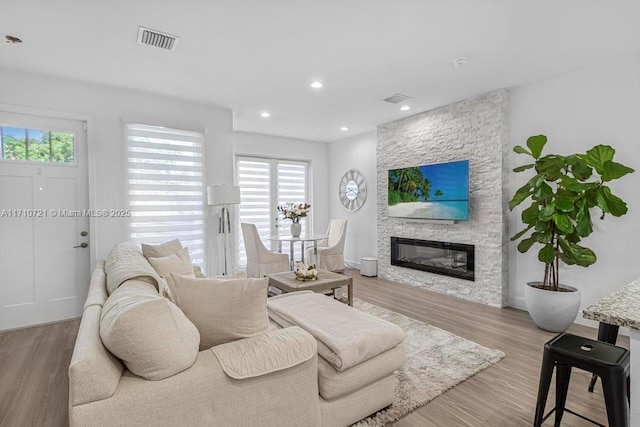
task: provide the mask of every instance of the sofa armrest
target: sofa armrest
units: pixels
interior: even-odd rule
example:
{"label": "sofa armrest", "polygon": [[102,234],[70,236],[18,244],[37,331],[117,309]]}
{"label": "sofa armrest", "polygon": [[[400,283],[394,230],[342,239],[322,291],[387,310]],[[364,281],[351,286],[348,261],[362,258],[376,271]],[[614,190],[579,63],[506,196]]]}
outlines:
{"label": "sofa armrest", "polygon": [[[160,381],[148,381],[125,370],[114,394],[109,398],[85,404],[70,406],[70,427],[103,427],[107,425],[147,425],[151,419],[157,427],[184,425],[197,427],[214,425],[225,426],[241,425],[245,427],[288,426],[320,426],[317,354],[308,360],[289,368],[256,377],[237,380],[228,376],[211,349],[199,351],[197,360],[192,367],[175,375]],[[273,340],[283,340],[293,347],[297,345],[277,334],[264,342],[273,344]]]}
{"label": "sofa armrest", "polygon": [[268,332],[264,334],[216,346],[211,349],[216,356],[225,373],[230,377],[236,379],[246,379],[260,376],[290,368],[298,365],[313,358],[317,352],[317,342],[312,336],[301,328],[297,326]]}

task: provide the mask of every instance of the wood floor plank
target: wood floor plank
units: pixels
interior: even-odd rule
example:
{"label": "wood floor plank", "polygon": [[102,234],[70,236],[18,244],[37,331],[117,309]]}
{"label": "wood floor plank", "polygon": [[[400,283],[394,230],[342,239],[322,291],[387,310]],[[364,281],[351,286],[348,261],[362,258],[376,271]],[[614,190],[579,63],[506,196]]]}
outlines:
{"label": "wood floor plank", "polygon": [[[536,328],[525,312],[513,309],[498,309],[378,278],[362,277],[356,270],[349,270],[345,273],[353,277],[355,297],[403,314],[476,342],[484,346],[504,351],[507,355],[502,361],[467,380],[393,424],[396,427],[462,427],[466,426],[511,427],[532,425],[543,344],[555,335]],[[67,372],[79,324],[78,319],[66,322],[0,333],[0,426],[68,426],[68,383]],[[593,393],[586,392],[590,374],[574,370],[571,379],[567,407],[606,425],[606,415],[600,382]],[[596,329],[574,324],[569,331],[586,337],[596,338]],[[590,425],[583,420],[567,413],[563,420],[563,426],[576,427]],[[551,410],[555,396],[552,390],[547,405]],[[628,348],[628,338],[621,338],[618,344]],[[549,419],[544,426],[554,425]]]}
{"label": "wood floor plank", "polygon": [[[496,427],[531,426],[533,422],[543,344],[557,334],[540,330],[533,323],[526,312],[510,308],[500,309],[458,299],[418,288],[381,279],[360,276],[357,271],[350,270],[345,273],[353,277],[356,297],[438,327],[488,347],[502,350],[507,354],[503,360],[462,383],[393,424],[397,427],[436,426],[479,426]],[[594,393],[587,392],[589,373],[573,370],[566,407],[606,425],[606,414],[600,381]],[[568,332],[595,339],[597,335],[596,329],[574,324]],[[590,423],[570,414],[563,416],[563,426],[584,426]],[[548,409],[553,408],[555,396],[552,389],[547,404]],[[629,344],[628,338],[622,336],[617,344],[627,348]],[[552,419],[543,425],[553,425]]]}

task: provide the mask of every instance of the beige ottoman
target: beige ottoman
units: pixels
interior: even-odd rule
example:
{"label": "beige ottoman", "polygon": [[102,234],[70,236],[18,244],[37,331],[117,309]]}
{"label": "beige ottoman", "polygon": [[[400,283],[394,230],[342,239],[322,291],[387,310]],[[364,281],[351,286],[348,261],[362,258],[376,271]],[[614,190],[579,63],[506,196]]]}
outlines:
{"label": "beige ottoman", "polygon": [[281,327],[299,326],[315,337],[318,343],[318,382],[320,398],[321,418],[323,426],[347,426],[384,408],[394,401],[396,378],[393,372],[402,368],[404,360],[403,331],[397,326],[319,294],[307,291],[285,294],[269,299],[268,306],[270,319]]}

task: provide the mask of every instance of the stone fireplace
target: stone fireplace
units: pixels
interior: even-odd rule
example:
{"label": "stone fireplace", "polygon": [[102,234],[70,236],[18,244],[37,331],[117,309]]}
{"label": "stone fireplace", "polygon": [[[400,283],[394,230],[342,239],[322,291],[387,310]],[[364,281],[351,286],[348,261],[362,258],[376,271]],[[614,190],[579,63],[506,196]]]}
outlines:
{"label": "stone fireplace", "polygon": [[[506,89],[489,93],[378,126],[377,137],[377,229],[378,275],[382,278],[497,307],[506,306],[508,286],[507,278],[508,218],[508,194],[504,178],[509,172],[507,157],[509,153],[509,94]],[[453,222],[392,217],[388,213],[388,170],[462,160],[469,160],[469,210],[468,221]],[[437,242],[434,247],[426,246],[418,241]],[[453,250],[446,242],[454,242],[461,245]],[[391,238],[399,238],[399,245],[395,249]],[[411,242],[414,249],[409,249],[406,242]]]}

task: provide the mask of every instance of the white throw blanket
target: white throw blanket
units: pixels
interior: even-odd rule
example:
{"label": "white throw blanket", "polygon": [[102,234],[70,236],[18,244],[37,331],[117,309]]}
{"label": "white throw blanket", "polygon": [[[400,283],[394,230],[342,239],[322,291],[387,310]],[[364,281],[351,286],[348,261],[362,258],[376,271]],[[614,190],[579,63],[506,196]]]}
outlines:
{"label": "white throw blanket", "polygon": [[134,278],[146,281],[155,286],[158,291],[162,294],[166,287],[166,282],[159,276],[154,268],[149,263],[143,255],[139,246],[130,242],[126,242],[115,245],[109,254],[105,263],[105,270],[109,295],[113,292],[125,281]]}
{"label": "white throw blanket", "polygon": [[404,337],[404,333],[401,328],[393,324],[343,304],[326,296],[308,291],[279,295],[268,300],[268,309],[270,317],[283,328],[293,325],[299,326],[315,337],[318,342],[318,354],[326,360],[338,371],[343,371],[370,359],[402,343]]}

